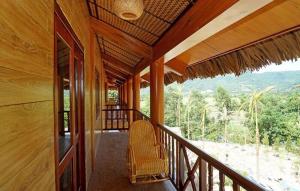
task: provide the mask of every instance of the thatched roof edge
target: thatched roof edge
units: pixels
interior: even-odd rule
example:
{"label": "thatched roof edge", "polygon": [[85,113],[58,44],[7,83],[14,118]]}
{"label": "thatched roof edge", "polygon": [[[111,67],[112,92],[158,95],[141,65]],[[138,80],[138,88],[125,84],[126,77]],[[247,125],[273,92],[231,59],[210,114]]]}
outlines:
{"label": "thatched roof edge", "polygon": [[183,75],[179,76],[173,73],[167,73],[165,76],[165,84],[167,85],[174,82],[182,83],[188,79],[203,78],[212,78],[219,75],[234,74],[238,76],[247,71],[256,71],[269,64],[274,63],[278,65],[285,61],[291,60],[295,60],[300,57],[300,30],[298,29],[264,41],[261,41],[255,44],[235,51],[230,53],[201,62],[192,65],[187,67]]}

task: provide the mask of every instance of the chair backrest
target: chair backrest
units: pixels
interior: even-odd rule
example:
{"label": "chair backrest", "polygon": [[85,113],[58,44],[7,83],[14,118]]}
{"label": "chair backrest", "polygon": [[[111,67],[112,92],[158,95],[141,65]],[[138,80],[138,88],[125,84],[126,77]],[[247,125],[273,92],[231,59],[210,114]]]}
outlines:
{"label": "chair backrest", "polygon": [[137,158],[158,157],[157,149],[155,147],[156,143],[156,138],[154,128],[150,122],[148,121],[143,120],[139,120],[134,122],[133,122],[130,128],[129,135],[129,143],[131,146],[134,152],[136,158]]}

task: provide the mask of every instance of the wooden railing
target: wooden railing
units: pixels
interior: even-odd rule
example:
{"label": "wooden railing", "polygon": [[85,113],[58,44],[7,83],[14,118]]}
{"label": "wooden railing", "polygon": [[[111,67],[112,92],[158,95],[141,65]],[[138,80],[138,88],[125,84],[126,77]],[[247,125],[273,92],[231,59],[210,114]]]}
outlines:
{"label": "wooden railing", "polygon": [[[253,181],[241,175],[232,169],[192,144],[186,139],[176,134],[167,127],[160,124],[157,124],[156,126],[160,135],[160,142],[164,145],[169,157],[169,176],[171,181],[176,189],[182,191],[188,190],[211,191],[216,190],[225,191],[225,188],[231,187],[230,190],[237,191],[241,190],[256,191],[261,191],[266,190],[264,187]],[[133,116],[132,121],[137,120],[150,120],[150,118],[139,111],[131,109],[115,109],[109,110],[109,109],[104,112],[112,111],[115,112],[122,112],[128,116],[130,111]],[[124,117],[123,120],[130,121],[129,117]],[[130,128],[128,124],[126,131]]]}
{"label": "wooden railing", "polygon": [[105,127],[101,130],[121,130],[121,131],[125,130],[129,130],[130,126],[130,123],[136,120],[149,120],[149,118],[140,112],[136,110],[132,109],[128,109],[126,105],[121,106],[119,105],[106,105],[106,109],[102,110],[104,112],[105,118]]}

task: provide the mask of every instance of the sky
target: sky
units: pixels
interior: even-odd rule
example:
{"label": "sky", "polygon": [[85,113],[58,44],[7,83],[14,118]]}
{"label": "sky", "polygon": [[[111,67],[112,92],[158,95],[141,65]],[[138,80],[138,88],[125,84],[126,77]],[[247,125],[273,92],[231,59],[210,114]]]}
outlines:
{"label": "sky", "polygon": [[300,59],[297,59],[299,60],[292,62],[294,61],[287,61],[280,65],[277,65],[273,64],[269,65],[264,68],[263,68],[258,71],[253,73],[259,73],[272,72],[289,71],[299,71],[300,69]]}

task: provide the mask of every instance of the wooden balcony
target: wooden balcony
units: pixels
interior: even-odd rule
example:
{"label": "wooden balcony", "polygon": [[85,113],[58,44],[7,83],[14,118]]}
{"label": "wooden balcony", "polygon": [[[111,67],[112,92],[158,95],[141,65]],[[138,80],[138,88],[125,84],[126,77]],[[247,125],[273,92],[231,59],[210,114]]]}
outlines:
{"label": "wooden balcony", "polygon": [[230,181],[229,187],[234,191],[245,190],[254,191],[266,190],[265,188],[241,175],[229,167],[209,155],[189,142],[189,141],[178,135],[169,128],[159,124],[155,127],[160,136],[159,141],[163,144],[167,151],[169,160],[169,180],[161,183],[142,185],[134,185],[129,183],[127,168],[127,160],[128,131],[130,128],[130,121],[139,120],[149,120],[151,119],[135,109],[128,109],[124,106],[108,106],[103,111],[105,114],[105,121],[106,127],[97,136],[100,141],[97,151],[96,162],[96,170],[91,179],[89,190],[167,190],[190,190],[197,191],[216,190],[225,191],[225,179]]}

